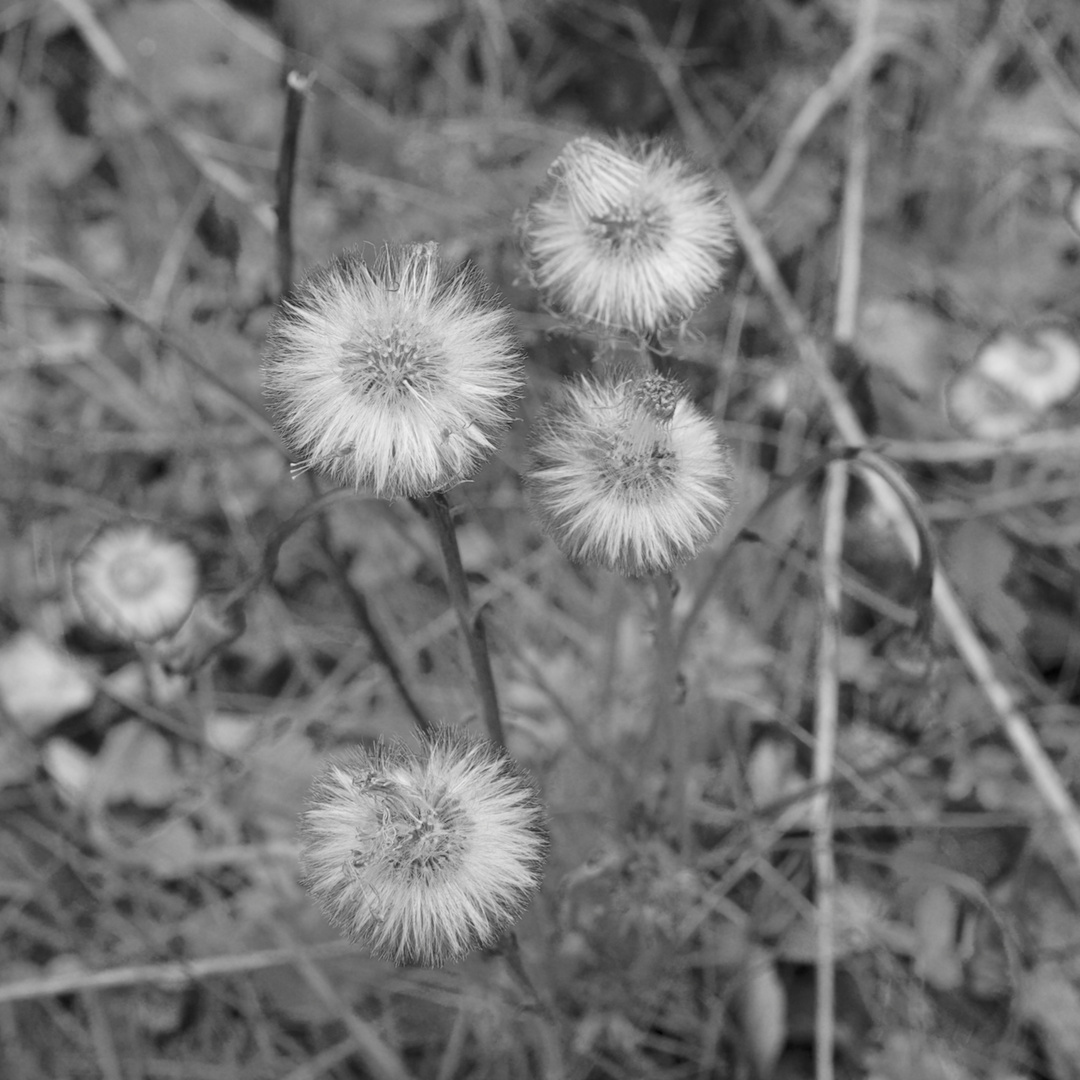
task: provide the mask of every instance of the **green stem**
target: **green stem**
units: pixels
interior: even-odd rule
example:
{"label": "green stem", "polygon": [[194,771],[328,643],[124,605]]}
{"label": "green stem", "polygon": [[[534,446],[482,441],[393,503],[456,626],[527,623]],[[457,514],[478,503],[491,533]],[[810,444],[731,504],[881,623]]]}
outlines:
{"label": "green stem", "polygon": [[505,738],[483,621],[480,612],[473,612],[469,588],[462,561],[450,505],[445,493],[434,493],[424,501],[430,512],[446,567],[448,593],[470,656],[482,717],[489,736],[498,745],[505,746]]}

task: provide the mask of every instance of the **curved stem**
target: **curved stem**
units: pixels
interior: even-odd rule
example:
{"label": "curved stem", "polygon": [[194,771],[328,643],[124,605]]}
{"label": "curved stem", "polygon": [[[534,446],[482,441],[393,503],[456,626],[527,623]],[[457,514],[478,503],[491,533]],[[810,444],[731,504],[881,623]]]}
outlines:
{"label": "curved stem", "polygon": [[463,566],[449,501],[444,493],[436,493],[424,499],[424,504],[428,507],[446,567],[448,593],[469,653],[482,717],[489,736],[498,745],[505,746],[505,738],[483,621],[480,612],[473,612],[468,583]]}

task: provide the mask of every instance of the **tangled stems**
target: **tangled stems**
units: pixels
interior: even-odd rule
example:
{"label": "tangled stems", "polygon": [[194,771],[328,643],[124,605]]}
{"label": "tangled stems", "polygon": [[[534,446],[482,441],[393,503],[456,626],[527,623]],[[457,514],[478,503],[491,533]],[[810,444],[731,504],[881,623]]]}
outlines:
{"label": "tangled stems", "polygon": [[449,502],[444,492],[437,492],[424,499],[422,505],[427,508],[437,536],[447,571],[447,589],[469,652],[482,717],[490,739],[499,746],[505,746],[505,737],[483,621],[479,612],[473,612],[469,588],[463,565]]}

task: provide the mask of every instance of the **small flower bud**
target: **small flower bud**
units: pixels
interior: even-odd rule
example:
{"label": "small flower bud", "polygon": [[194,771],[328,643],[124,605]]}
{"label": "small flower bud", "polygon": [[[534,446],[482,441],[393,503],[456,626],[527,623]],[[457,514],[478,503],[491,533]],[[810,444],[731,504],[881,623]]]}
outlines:
{"label": "small flower bud", "polygon": [[733,247],[731,216],[723,196],[710,177],[662,144],[580,138],[571,142],[550,168],[547,180],[525,213],[523,238],[533,281],[550,308],[573,322],[648,335],[688,319],[720,285],[724,262]]}
{"label": "small flower bud", "polygon": [[452,269],[440,260],[434,243],[387,248],[371,262],[359,251],[346,252],[312,274],[283,303],[270,326],[263,366],[265,392],[283,439],[297,457],[299,468],[314,468],[341,484],[370,488],[379,496],[421,496],[444,490],[470,476],[494,450],[496,436],[508,424],[523,381],[518,347],[513,336],[509,310],[499,302],[474,268]]}
{"label": "small flower bud", "polygon": [[334,924],[355,942],[368,944],[377,956],[401,964],[439,965],[491,944],[516,921],[539,886],[548,847],[548,833],[543,810],[532,782],[501,747],[448,727],[424,738],[418,754],[397,744],[356,751],[332,762],[316,780],[303,820],[301,857],[306,887]]}
{"label": "small flower bud", "polygon": [[539,422],[528,480],[530,499],[544,529],[568,557],[635,577],[664,572],[691,558],[717,533],[730,507],[732,474],[729,454],[711,419],[686,398],[677,382],[658,375],[601,383],[582,381],[569,387]]}
{"label": "small flower bud", "polygon": [[168,536],[151,524],[140,522],[107,525],[99,530],[84,547],[72,564],[73,593],[87,621],[100,632],[124,641],[154,641],[176,630],[192,610],[199,588],[199,568],[195,554],[185,542]]}

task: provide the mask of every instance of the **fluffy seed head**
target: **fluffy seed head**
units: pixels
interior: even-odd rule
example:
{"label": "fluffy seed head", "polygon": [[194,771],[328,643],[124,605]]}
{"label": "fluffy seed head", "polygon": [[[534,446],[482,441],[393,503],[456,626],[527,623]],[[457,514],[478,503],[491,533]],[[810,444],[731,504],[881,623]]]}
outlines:
{"label": "fluffy seed head", "polygon": [[101,632],[125,641],[154,641],[178,629],[191,612],[199,590],[199,570],[196,556],[186,543],[166,535],[151,524],[140,522],[106,525],[94,535],[72,563],[73,593],[86,619]]}
{"label": "fluffy seed head", "polygon": [[508,309],[495,297],[475,268],[453,269],[439,259],[436,243],[386,248],[373,260],[356,250],[344,253],[310,275],[281,306],[270,326],[263,366],[265,393],[281,434],[302,468],[314,468],[341,484],[371,488],[379,496],[420,496],[447,489],[471,475],[494,450],[496,436],[508,423],[524,379]]}
{"label": "fluffy seed head", "polygon": [[301,859],[307,888],[336,926],[355,942],[368,944],[376,955],[397,963],[417,963],[432,966],[459,959],[475,948],[492,944],[520,915],[540,883],[549,841],[544,815],[534,784],[501,747],[446,727],[425,738],[418,754],[399,744],[383,744],[333,761],[315,782],[303,822]]}
{"label": "fluffy seed head", "polygon": [[528,208],[524,221],[524,242],[534,283],[552,310],[575,322],[647,335],[688,319],[720,284],[724,262],[733,247],[731,216],[724,197],[710,177],[662,144],[643,142],[610,142],[586,137],[571,141],[551,167],[546,181]]}
{"label": "fluffy seed head", "polygon": [[531,504],[545,530],[569,558],[634,576],[664,572],[693,557],[718,531],[730,507],[732,474],[729,454],[710,418],[688,400],[677,382],[656,374],[601,383],[584,380],[568,387],[540,421],[528,479]]}

